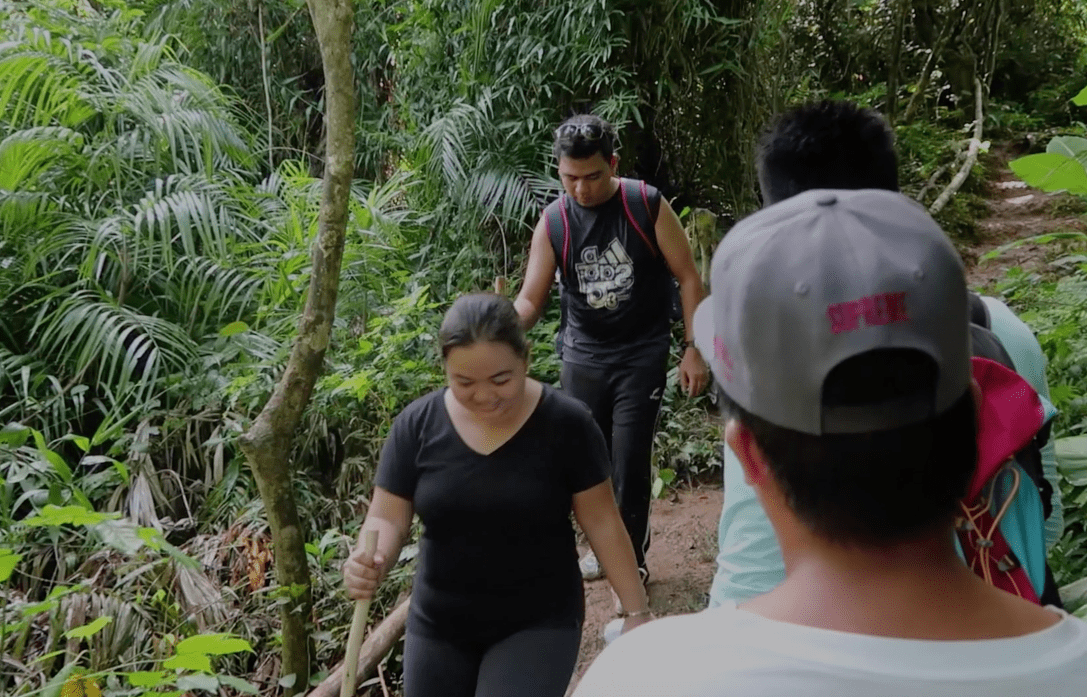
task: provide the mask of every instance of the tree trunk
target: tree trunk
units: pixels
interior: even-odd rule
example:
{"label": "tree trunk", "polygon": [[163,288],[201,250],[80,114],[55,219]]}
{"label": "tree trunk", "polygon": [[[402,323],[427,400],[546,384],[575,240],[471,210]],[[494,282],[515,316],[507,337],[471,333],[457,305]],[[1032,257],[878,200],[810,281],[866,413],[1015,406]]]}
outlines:
{"label": "tree trunk", "polygon": [[895,22],[891,42],[887,86],[886,117],[890,126],[894,126],[897,109],[898,87],[902,49],[905,18],[911,7],[910,0],[900,0],[895,10]]}
{"label": "tree trunk", "polygon": [[912,4],[913,26],[919,44],[930,49],[934,48],[937,35],[935,27],[935,9],[932,5],[932,0],[913,0]]}
{"label": "tree trunk", "polygon": [[982,56],[981,75],[981,83],[984,88],[984,107],[987,111],[989,107],[988,101],[994,77],[996,62],[1001,49],[1000,34],[1002,22],[1006,9],[1004,0],[993,0],[990,7],[990,26],[985,33],[984,37],[988,42]]}
{"label": "tree trunk", "polygon": [[309,572],[304,548],[305,540],[293,494],[290,459],[292,441],[310,397],[329,342],[335,310],[344,245],[350,186],[353,174],[355,101],[353,68],[350,61],[353,14],[350,0],[307,0],[321,51],[325,80],[326,163],[317,241],[312,245],[312,271],[306,303],[288,363],[268,403],[239,443],[254,473],[270,524],[278,585],[289,595],[281,610],[283,646],[282,673],[291,686],[286,689],[287,696],[303,692],[308,688],[310,661],[308,624],[312,608]]}
{"label": "tree trunk", "polygon": [[902,119],[902,123],[909,123],[919,108],[923,105],[925,92],[934,69],[949,41],[958,34],[960,25],[965,23],[969,10],[965,9],[954,18],[947,18],[943,27],[925,62],[918,84],[908,103]]}

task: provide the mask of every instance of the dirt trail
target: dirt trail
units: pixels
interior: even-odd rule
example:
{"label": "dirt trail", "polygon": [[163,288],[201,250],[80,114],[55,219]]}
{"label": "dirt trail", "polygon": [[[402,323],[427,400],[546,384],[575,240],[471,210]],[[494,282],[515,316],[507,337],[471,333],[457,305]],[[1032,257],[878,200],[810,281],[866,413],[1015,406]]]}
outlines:
{"label": "dirt trail", "polygon": [[1028,186],[1017,177],[1008,166],[1008,161],[1016,156],[1006,148],[995,148],[988,168],[992,175],[988,186],[987,205],[990,215],[977,223],[978,240],[960,248],[968,269],[968,279],[972,288],[987,289],[1004,276],[1008,269],[1018,267],[1028,272],[1044,272],[1050,260],[1059,253],[1059,246],[1028,244],[1005,252],[995,259],[979,264],[980,256],[1011,241],[1052,232],[1087,229],[1080,216],[1085,210],[1083,203],[1074,197],[1064,194],[1048,194]]}
{"label": "dirt trail", "polygon": [[[651,608],[658,617],[700,611],[707,606],[709,588],[716,567],[717,539],[717,526],[721,510],[723,493],[721,488],[698,487],[691,490],[674,492],[670,497],[653,502],[650,522],[652,541],[647,557],[647,565],[651,575],[648,590]],[[603,633],[605,625],[615,618],[614,600],[608,582],[602,579],[586,583],[586,617],[579,659],[575,677],[579,678],[604,646]]]}
{"label": "dirt trail", "polygon": [[[724,494],[719,487],[705,486],[676,492],[670,498],[653,502],[651,521],[652,543],[647,559],[651,580],[648,588],[652,607],[657,617],[698,611],[706,607],[709,588],[715,568],[717,526]],[[1061,230],[1087,230],[1078,214],[1085,209],[1076,199],[1063,195],[1051,195],[1025,186],[1006,165],[1011,156],[1007,149],[997,149],[988,165],[992,175],[986,199],[990,214],[978,223],[977,240],[959,247],[968,269],[970,287],[985,289],[1003,277],[1008,269],[1018,266],[1027,271],[1041,271],[1059,251],[1052,245],[1024,245],[979,266],[978,259],[987,252],[1013,240]],[[603,629],[615,616],[612,594],[606,579],[586,583],[586,618],[575,683],[603,647]]]}

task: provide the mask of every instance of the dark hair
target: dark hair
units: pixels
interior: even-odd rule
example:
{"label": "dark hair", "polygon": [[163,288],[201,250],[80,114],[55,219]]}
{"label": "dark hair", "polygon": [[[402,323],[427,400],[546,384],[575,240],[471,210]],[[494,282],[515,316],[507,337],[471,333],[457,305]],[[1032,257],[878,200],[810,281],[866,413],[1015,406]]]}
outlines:
{"label": "dark hair", "polygon": [[615,150],[616,139],[614,128],[606,121],[592,114],[580,114],[572,117],[563,122],[554,132],[553,154],[556,160],[564,156],[575,159],[587,159],[598,153],[606,160],[610,160]]}
{"label": "dark hair", "polygon": [[[766,457],[771,473],[786,497],[787,504],[808,528],[824,539],[847,545],[884,548],[950,524],[973,474],[977,457],[975,410],[970,389],[944,413],[913,425],[869,433],[812,435],[773,425],[725,399],[734,417],[747,427]],[[929,356],[911,349],[887,349],[868,352],[845,361],[831,371],[823,385],[824,406],[864,406],[878,396],[881,401],[934,391],[938,368]]]}
{"label": "dark hair", "polygon": [[507,344],[518,356],[528,359],[529,346],[519,316],[512,302],[506,297],[492,293],[482,292],[460,296],[445,314],[439,332],[439,339],[443,360],[453,348],[470,346],[480,342],[498,342]]}
{"label": "dark hair", "polygon": [[760,138],[756,154],[756,164],[760,186],[765,205],[776,203],[807,190],[819,188],[852,189],[874,188],[899,191],[897,164],[892,132],[881,115],[872,110],[861,108],[851,102],[827,100],[794,108],[779,115]]}

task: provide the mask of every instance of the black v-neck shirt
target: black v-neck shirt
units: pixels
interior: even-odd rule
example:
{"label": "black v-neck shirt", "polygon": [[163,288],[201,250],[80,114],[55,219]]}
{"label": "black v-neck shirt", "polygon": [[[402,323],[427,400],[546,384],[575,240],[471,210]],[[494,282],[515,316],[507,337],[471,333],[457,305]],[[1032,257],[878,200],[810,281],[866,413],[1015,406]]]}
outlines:
{"label": "black v-neck shirt", "polygon": [[544,384],[539,403],[523,426],[495,452],[485,456],[468,447],[454,428],[444,402],[444,387],[416,400],[394,420],[377,469],[376,485],[412,502],[423,523],[408,629],[443,638],[497,639],[525,626],[579,621],[583,614],[583,591],[570,515],[573,495],[606,481],[611,466],[604,438],[588,409],[579,401]]}

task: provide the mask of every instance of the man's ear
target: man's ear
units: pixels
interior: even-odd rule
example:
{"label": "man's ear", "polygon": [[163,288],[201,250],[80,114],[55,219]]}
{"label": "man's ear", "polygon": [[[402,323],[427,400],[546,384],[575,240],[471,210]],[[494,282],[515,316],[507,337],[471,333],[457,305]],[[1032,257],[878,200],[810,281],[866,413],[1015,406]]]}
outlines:
{"label": "man's ear", "polygon": [[737,419],[730,419],[727,423],[725,429],[725,441],[737,457],[744,471],[745,481],[754,488],[765,483],[770,474],[766,459],[750,430]]}
{"label": "man's ear", "polygon": [[617,153],[613,153],[611,157],[609,162],[609,166],[612,171],[613,176],[617,169],[619,161],[619,157]]}

